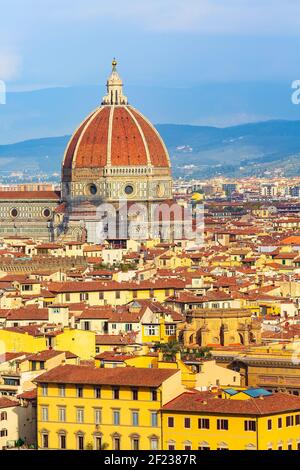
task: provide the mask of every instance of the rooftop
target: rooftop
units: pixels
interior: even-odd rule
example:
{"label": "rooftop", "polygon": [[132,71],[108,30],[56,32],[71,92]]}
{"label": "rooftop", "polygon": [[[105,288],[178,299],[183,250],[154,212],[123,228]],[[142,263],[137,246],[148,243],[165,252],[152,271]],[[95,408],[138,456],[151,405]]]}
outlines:
{"label": "rooftop", "polygon": [[81,384],[123,386],[133,386],[156,387],[160,386],[163,382],[178,372],[177,370],[163,369],[135,368],[106,368],[95,368],[83,366],[69,365],[62,366],[59,366],[41,375],[34,380],[38,383],[56,383]]}

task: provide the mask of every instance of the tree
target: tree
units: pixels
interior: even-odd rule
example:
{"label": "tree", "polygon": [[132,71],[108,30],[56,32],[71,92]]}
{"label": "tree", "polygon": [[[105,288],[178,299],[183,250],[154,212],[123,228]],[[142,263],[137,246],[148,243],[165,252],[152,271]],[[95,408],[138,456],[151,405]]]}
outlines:
{"label": "tree", "polygon": [[201,347],[196,349],[186,348],[183,351],[184,356],[186,360],[191,360],[202,359],[207,360],[212,358],[213,357],[211,352],[212,348],[205,346],[207,347]]}
{"label": "tree", "polygon": [[25,441],[20,438],[16,441],[16,447],[18,447],[18,448],[23,446],[25,443]]}
{"label": "tree", "polygon": [[212,350],[212,348],[205,346],[207,347],[201,347],[194,352],[195,357],[197,358],[210,359],[213,357],[211,352]]}
{"label": "tree", "polygon": [[109,445],[108,443],[102,443],[101,446],[101,450],[105,450],[108,449]]}
{"label": "tree", "polygon": [[[86,445],[86,450],[90,451],[94,450],[94,447],[92,442],[88,442]],[[101,444],[101,448],[98,450],[103,450],[103,451],[107,449],[109,446],[109,444],[104,442],[104,443]]]}
{"label": "tree", "polygon": [[163,354],[163,359],[167,361],[174,361],[176,358],[176,354],[181,351],[181,347],[180,343],[176,340],[171,340],[170,342],[166,343],[160,343],[157,345],[157,349],[161,351]]}

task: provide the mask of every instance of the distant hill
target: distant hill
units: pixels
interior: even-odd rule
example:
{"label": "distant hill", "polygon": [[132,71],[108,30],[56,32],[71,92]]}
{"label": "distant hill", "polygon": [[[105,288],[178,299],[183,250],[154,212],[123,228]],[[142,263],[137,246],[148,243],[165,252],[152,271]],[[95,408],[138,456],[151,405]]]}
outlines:
{"label": "distant hill", "polygon": [[[206,178],[221,174],[230,176],[253,175],[261,176],[276,168],[280,168],[287,175],[300,175],[300,121],[267,121],[223,128],[169,124],[161,124],[156,126],[167,146],[171,156],[174,176]],[[65,148],[70,136],[63,136],[29,140],[8,145],[0,145],[0,174],[17,170],[26,171],[30,174],[45,173],[50,174],[59,173]]]}
{"label": "distant hill", "polygon": [[268,121],[264,122],[253,123],[224,128],[193,126],[161,125],[157,126],[169,149],[172,159],[175,175],[203,177],[208,177],[220,174],[231,176],[252,175],[262,176],[269,169],[280,168],[288,174],[300,174],[300,121]]}
{"label": "distant hill", "polygon": [[64,154],[64,150],[69,140],[70,136],[63,136],[61,137],[54,137],[29,140],[7,145],[0,145],[0,174],[15,171],[27,171],[51,173],[60,172],[61,163]]}
{"label": "distant hill", "polygon": [[[131,104],[136,107],[153,122],[162,124],[166,123],[200,125],[223,127],[253,122],[267,121],[272,119],[281,120],[300,120],[300,106],[293,105],[291,99],[292,92],[290,80],[277,82],[253,82],[202,83],[193,87],[184,87],[178,88],[125,85],[125,92]],[[105,88],[104,83],[96,86],[66,87],[51,88],[32,91],[12,92],[7,93],[6,105],[0,105],[0,144],[19,142],[24,140],[70,134],[84,118],[88,114],[100,104]]]}

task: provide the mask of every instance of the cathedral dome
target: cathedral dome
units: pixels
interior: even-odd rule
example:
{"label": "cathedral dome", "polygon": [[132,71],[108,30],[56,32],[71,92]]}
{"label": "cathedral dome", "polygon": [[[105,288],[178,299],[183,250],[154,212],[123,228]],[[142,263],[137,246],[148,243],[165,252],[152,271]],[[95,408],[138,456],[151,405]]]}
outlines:
{"label": "cathedral dome", "polygon": [[172,195],[172,184],[170,158],[163,141],[154,126],[137,110],[129,104],[127,98],[123,93],[123,84],[116,68],[117,63],[114,59],[111,74],[107,81],[107,94],[103,97],[102,104],[83,121],[73,135],[66,149],[62,169],[62,200],[72,202],[87,199],[96,204],[100,201],[115,202],[121,199],[128,199],[132,201],[156,201],[169,200]]}
{"label": "cathedral dome", "polygon": [[80,125],[73,135],[66,149],[63,164],[63,176],[75,169],[106,169],[118,167],[146,167],[156,169],[170,170],[170,161],[168,152],[159,134],[152,124],[137,110],[128,104],[127,99],[123,94],[123,84],[116,69],[116,63],[114,60],[112,73],[107,82],[107,95],[103,98],[102,105],[90,114]]}

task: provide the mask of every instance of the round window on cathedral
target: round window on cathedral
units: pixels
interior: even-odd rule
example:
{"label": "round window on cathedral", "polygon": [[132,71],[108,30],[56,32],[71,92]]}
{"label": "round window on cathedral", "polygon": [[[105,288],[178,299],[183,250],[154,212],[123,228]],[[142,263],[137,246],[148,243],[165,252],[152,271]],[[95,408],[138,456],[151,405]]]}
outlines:
{"label": "round window on cathedral", "polygon": [[11,211],[11,217],[16,218],[18,215],[18,210],[15,208],[14,207]]}
{"label": "round window on cathedral", "polygon": [[43,210],[43,215],[45,218],[49,218],[51,214],[51,213],[50,209],[47,208]]}
{"label": "round window on cathedral", "polygon": [[125,188],[125,194],[128,195],[128,196],[133,194],[134,190],[133,186],[131,185],[127,185]]}
{"label": "round window on cathedral", "polygon": [[90,184],[88,187],[88,191],[90,195],[96,195],[98,191],[98,189],[96,185],[94,184]]}

